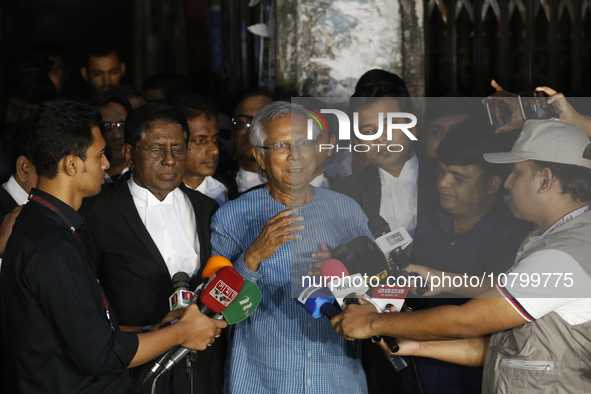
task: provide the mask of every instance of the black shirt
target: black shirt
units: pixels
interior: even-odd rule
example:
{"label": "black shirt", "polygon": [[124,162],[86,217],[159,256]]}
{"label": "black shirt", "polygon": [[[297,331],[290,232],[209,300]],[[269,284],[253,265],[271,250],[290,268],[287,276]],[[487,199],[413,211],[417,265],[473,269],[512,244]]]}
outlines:
{"label": "black shirt", "polygon": [[[2,381],[8,393],[124,393],[129,386],[130,378],[127,368],[138,348],[137,334],[121,332],[111,312],[109,322],[94,267],[89,263],[81,243],[74,234],[82,230],[84,218],[71,207],[49,194],[33,189],[32,194],[49,203],[44,206],[32,200],[26,205],[17,219],[7,245],[0,274],[0,324],[5,369]],[[49,208],[50,204],[57,208],[56,213]]]}
{"label": "black shirt", "polygon": [[[484,273],[486,281],[490,282],[490,274],[494,275],[505,272],[513,265],[518,248],[532,229],[532,224],[516,219],[501,197],[491,208],[470,230],[461,235],[455,235],[454,216],[441,207],[426,213],[419,221],[415,234],[411,259],[412,263],[427,266],[448,273],[463,273],[481,278]],[[413,386],[416,379],[415,374],[419,377],[424,393],[450,394],[471,393],[480,393],[482,385],[482,368],[462,366],[428,358],[414,357],[416,371],[409,369],[401,373],[401,377],[406,384],[404,393],[418,392],[418,388]],[[414,309],[425,309],[443,305],[461,305],[469,300],[446,293],[438,296],[409,300]]]}

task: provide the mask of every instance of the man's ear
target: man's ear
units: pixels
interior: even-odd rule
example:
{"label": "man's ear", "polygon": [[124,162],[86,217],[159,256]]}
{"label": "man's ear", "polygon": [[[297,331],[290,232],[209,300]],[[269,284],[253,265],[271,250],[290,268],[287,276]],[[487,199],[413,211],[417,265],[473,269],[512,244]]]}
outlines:
{"label": "man's ear", "polygon": [[546,167],[539,171],[538,171],[536,175],[539,179],[539,184],[537,192],[539,194],[543,194],[548,192],[556,185],[557,179],[549,168]]}
{"label": "man's ear", "polygon": [[265,165],[265,156],[259,152],[259,149],[253,147],[252,149],[254,158],[258,163],[262,170],[266,170]]}
{"label": "man's ear", "polygon": [[[333,146],[335,145],[336,139],[336,135],[334,134],[332,134],[329,140],[329,144]],[[327,156],[331,156],[333,152],[334,148],[328,149]]]}
{"label": "man's ear", "polygon": [[89,81],[88,74],[88,70],[86,66],[82,66],[80,70],[82,76],[85,81],[87,82]]}
{"label": "man's ear", "polygon": [[486,191],[488,194],[492,194],[498,192],[502,185],[503,184],[501,176],[497,175],[490,177],[486,186]]}
{"label": "man's ear", "polygon": [[123,62],[120,63],[121,75],[123,77],[125,75],[126,67],[125,63]]}
{"label": "man's ear", "polygon": [[27,182],[32,171],[32,166],[28,159],[24,156],[22,155],[17,158],[16,169],[16,175],[18,178],[22,183],[26,183]]}
{"label": "man's ear", "polygon": [[70,154],[61,159],[58,165],[58,174],[60,168],[66,175],[71,176],[76,176],[77,172],[80,170],[79,165],[79,160],[81,163],[81,159],[76,155]]}
{"label": "man's ear", "polygon": [[130,171],[133,169],[133,163],[134,165],[133,158],[133,150],[130,144],[125,143],[123,147],[123,153],[127,163]]}

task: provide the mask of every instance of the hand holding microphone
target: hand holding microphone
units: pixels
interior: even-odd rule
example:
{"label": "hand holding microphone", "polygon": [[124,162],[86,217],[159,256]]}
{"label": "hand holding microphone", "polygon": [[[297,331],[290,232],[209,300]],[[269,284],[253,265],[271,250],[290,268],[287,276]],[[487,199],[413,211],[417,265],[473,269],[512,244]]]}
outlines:
{"label": "hand holding microphone", "polygon": [[214,342],[215,338],[220,336],[222,329],[227,327],[226,321],[212,319],[200,312],[198,306],[194,304],[187,307],[177,324],[184,328],[182,331],[185,335],[180,346],[193,350],[204,350]]}
{"label": "hand holding microphone", "polygon": [[[226,266],[221,268],[211,276],[209,280],[203,287],[197,301],[197,306],[201,316],[211,322],[215,322],[223,328],[227,327],[227,323],[223,321],[217,321],[208,317],[218,313],[222,313],[238,295],[242,288],[244,280],[232,267]],[[162,375],[169,370],[189,353],[191,349],[200,350],[204,350],[210,342],[201,348],[201,343],[196,343],[190,338],[184,338],[182,345],[170,358],[158,372],[155,379],[157,379]],[[147,381],[156,371],[153,370],[152,374],[149,374],[143,382]],[[209,339],[211,343],[219,332]],[[186,313],[189,313],[189,309],[196,309],[191,306]],[[183,319],[181,319],[177,324],[181,323]],[[192,347],[197,344],[199,347]],[[190,316],[195,312],[190,312]],[[184,346],[185,343],[190,346]],[[198,327],[193,329],[198,330]]]}

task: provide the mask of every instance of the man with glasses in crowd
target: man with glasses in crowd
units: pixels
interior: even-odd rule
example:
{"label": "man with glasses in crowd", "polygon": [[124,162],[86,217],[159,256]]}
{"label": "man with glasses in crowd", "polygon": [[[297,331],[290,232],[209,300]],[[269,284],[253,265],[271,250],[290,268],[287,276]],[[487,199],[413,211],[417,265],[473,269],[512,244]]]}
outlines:
{"label": "man with glasses in crowd", "polygon": [[101,113],[103,122],[101,130],[107,145],[106,155],[110,163],[110,167],[105,174],[105,182],[110,183],[116,180],[128,171],[127,162],[123,153],[124,133],[124,129],[126,117],[131,113],[132,107],[128,99],[122,94],[112,89],[100,94],[97,98],[96,105]]}
{"label": "man with glasses in crowd", "polygon": [[[171,277],[178,272],[186,272],[191,278],[190,288],[194,289],[199,283],[200,273],[211,254],[209,222],[218,205],[211,198],[187,188],[182,183],[186,163],[189,132],[186,119],[179,110],[164,104],[152,103],[136,109],[126,120],[124,155],[132,167],[131,175],[105,187],[98,196],[85,203],[81,210],[86,217],[96,245],[99,277],[119,321],[124,325],[147,326],[159,322],[169,311],[168,297],[173,293]],[[168,378],[160,378],[157,393],[163,393],[172,386],[175,392],[189,392],[190,381],[194,383],[194,393],[221,393],[224,355],[219,343],[199,353],[195,361],[191,355],[186,360],[192,360],[192,379],[188,378],[185,361],[179,363]],[[139,394],[145,374],[154,365],[150,363],[134,372],[131,392]]]}
{"label": "man with glasses in crowd", "polygon": [[291,299],[294,290],[301,285],[302,279],[308,272],[308,264],[320,260],[313,256],[323,243],[332,249],[359,236],[370,235],[367,225],[367,218],[357,203],[344,195],[309,185],[315,174],[317,156],[315,152],[318,140],[307,140],[306,126],[307,112],[302,107],[279,101],[265,107],[254,118],[250,135],[255,157],[268,180],[267,185],[248,192],[221,207],[212,220],[212,245],[214,253],[227,257],[243,277],[256,282],[262,293],[262,300],[254,318],[234,325],[230,333],[225,392],[234,394],[247,393],[317,393],[338,392],[344,394],[362,394],[367,392],[365,374],[361,365],[361,349],[359,343],[345,341],[333,332],[325,319],[315,319]]}
{"label": "man with glasses in crowd", "polygon": [[274,101],[267,93],[259,91],[249,93],[243,97],[236,107],[232,121],[232,145],[234,152],[235,162],[228,174],[226,174],[227,182],[241,193],[266,182],[265,178],[260,175],[258,170],[259,166],[253,155],[252,148],[249,137],[251,124],[252,120],[262,108]]}

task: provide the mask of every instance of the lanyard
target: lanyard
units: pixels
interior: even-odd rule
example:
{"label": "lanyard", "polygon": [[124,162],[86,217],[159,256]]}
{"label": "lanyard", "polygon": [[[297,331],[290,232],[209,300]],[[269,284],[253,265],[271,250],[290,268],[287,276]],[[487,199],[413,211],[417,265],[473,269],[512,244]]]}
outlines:
{"label": "lanyard", "polygon": [[[537,237],[536,241],[544,238],[553,231],[580,215],[587,212],[591,209],[588,204],[566,215],[558,221],[541,235]],[[520,258],[530,244],[535,242],[535,241],[531,241],[527,243],[523,250],[518,252],[513,266],[510,271],[516,268],[520,260]]]}
{"label": "lanyard", "polygon": [[557,222],[545,232],[541,236],[541,238],[543,238],[561,226],[580,215],[587,212],[591,209],[588,204],[566,215]]}
{"label": "lanyard", "polygon": [[[84,245],[77,232],[75,228],[72,224],[66,217],[56,206],[40,197],[33,194],[29,195],[29,200],[34,202],[49,209],[57,214],[65,223],[69,228],[69,229],[80,245],[83,251],[87,261],[90,266],[90,261],[89,256]],[[105,314],[109,323],[113,332],[115,330],[110,314],[110,310],[106,296],[97,277],[97,282],[101,295],[103,306],[105,310]]]}

